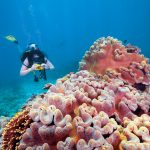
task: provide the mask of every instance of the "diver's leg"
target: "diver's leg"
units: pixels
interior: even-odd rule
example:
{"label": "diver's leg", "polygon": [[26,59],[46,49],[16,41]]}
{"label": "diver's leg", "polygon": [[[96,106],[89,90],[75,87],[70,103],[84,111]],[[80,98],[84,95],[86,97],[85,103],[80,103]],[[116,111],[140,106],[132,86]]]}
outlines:
{"label": "diver's leg", "polygon": [[41,79],[44,78],[42,79],[47,80],[46,75],[46,70],[44,69],[45,70],[40,70],[40,73],[39,78]]}
{"label": "diver's leg", "polygon": [[41,70],[39,70],[39,79],[43,78],[43,71]]}
{"label": "diver's leg", "polygon": [[43,79],[46,80],[47,80],[46,74],[46,70],[44,68],[43,73]]}
{"label": "diver's leg", "polygon": [[34,76],[34,81],[37,82],[39,81],[38,77],[35,75]]}

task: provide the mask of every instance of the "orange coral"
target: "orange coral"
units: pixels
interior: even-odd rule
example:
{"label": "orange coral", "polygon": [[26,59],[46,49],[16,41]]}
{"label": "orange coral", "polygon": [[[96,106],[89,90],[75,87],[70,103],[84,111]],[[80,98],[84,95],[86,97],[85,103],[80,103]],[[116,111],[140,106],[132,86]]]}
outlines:
{"label": "orange coral", "polygon": [[32,121],[28,114],[29,113],[29,109],[25,109],[27,110],[23,110],[22,112],[18,112],[9,122],[5,127],[4,129],[3,136],[2,150],[7,150],[5,149],[12,150],[17,149],[17,147],[19,144],[20,139],[21,139],[23,134],[29,126],[30,125]]}

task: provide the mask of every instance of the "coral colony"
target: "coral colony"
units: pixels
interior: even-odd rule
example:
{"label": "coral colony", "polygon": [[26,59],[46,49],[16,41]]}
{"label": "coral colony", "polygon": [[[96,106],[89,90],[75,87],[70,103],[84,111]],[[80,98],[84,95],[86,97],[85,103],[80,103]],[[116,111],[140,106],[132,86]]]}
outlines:
{"label": "coral colony", "polygon": [[57,80],[56,84],[49,86],[48,92],[37,96],[23,107],[22,111],[16,114],[5,127],[3,133],[2,150],[82,150],[150,150],[150,87],[149,89],[150,81],[150,66],[147,59],[142,55],[138,53],[141,51],[136,46],[128,45],[124,46],[121,41],[110,37],[98,39],[85,54],[82,61],[80,63],[80,68],[78,72],[69,74]]}

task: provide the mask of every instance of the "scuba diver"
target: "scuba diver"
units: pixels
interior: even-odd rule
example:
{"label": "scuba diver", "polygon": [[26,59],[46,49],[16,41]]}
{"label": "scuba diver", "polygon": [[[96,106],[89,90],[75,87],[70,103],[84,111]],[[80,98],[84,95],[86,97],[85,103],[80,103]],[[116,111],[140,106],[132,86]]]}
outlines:
{"label": "scuba diver", "polygon": [[[40,78],[41,79],[47,80],[46,75],[46,69],[54,69],[54,67],[52,63],[47,59],[43,53],[38,47],[36,44],[32,43],[30,43],[27,48],[28,49],[24,51],[21,57],[22,65],[20,71],[20,75],[23,76],[27,75],[28,73],[33,72],[34,76],[34,81],[37,82],[38,82]],[[38,74],[37,76],[37,72],[39,72]]]}

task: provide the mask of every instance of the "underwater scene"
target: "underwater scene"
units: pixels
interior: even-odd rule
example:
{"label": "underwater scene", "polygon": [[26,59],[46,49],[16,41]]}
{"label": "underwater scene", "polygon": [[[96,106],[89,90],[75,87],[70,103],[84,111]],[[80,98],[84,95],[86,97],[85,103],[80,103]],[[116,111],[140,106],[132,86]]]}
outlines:
{"label": "underwater scene", "polygon": [[0,62],[1,66],[0,83],[0,149],[3,150],[150,150],[150,65],[149,61],[150,55],[150,0],[75,0],[15,0],[2,0],[0,7]]}

